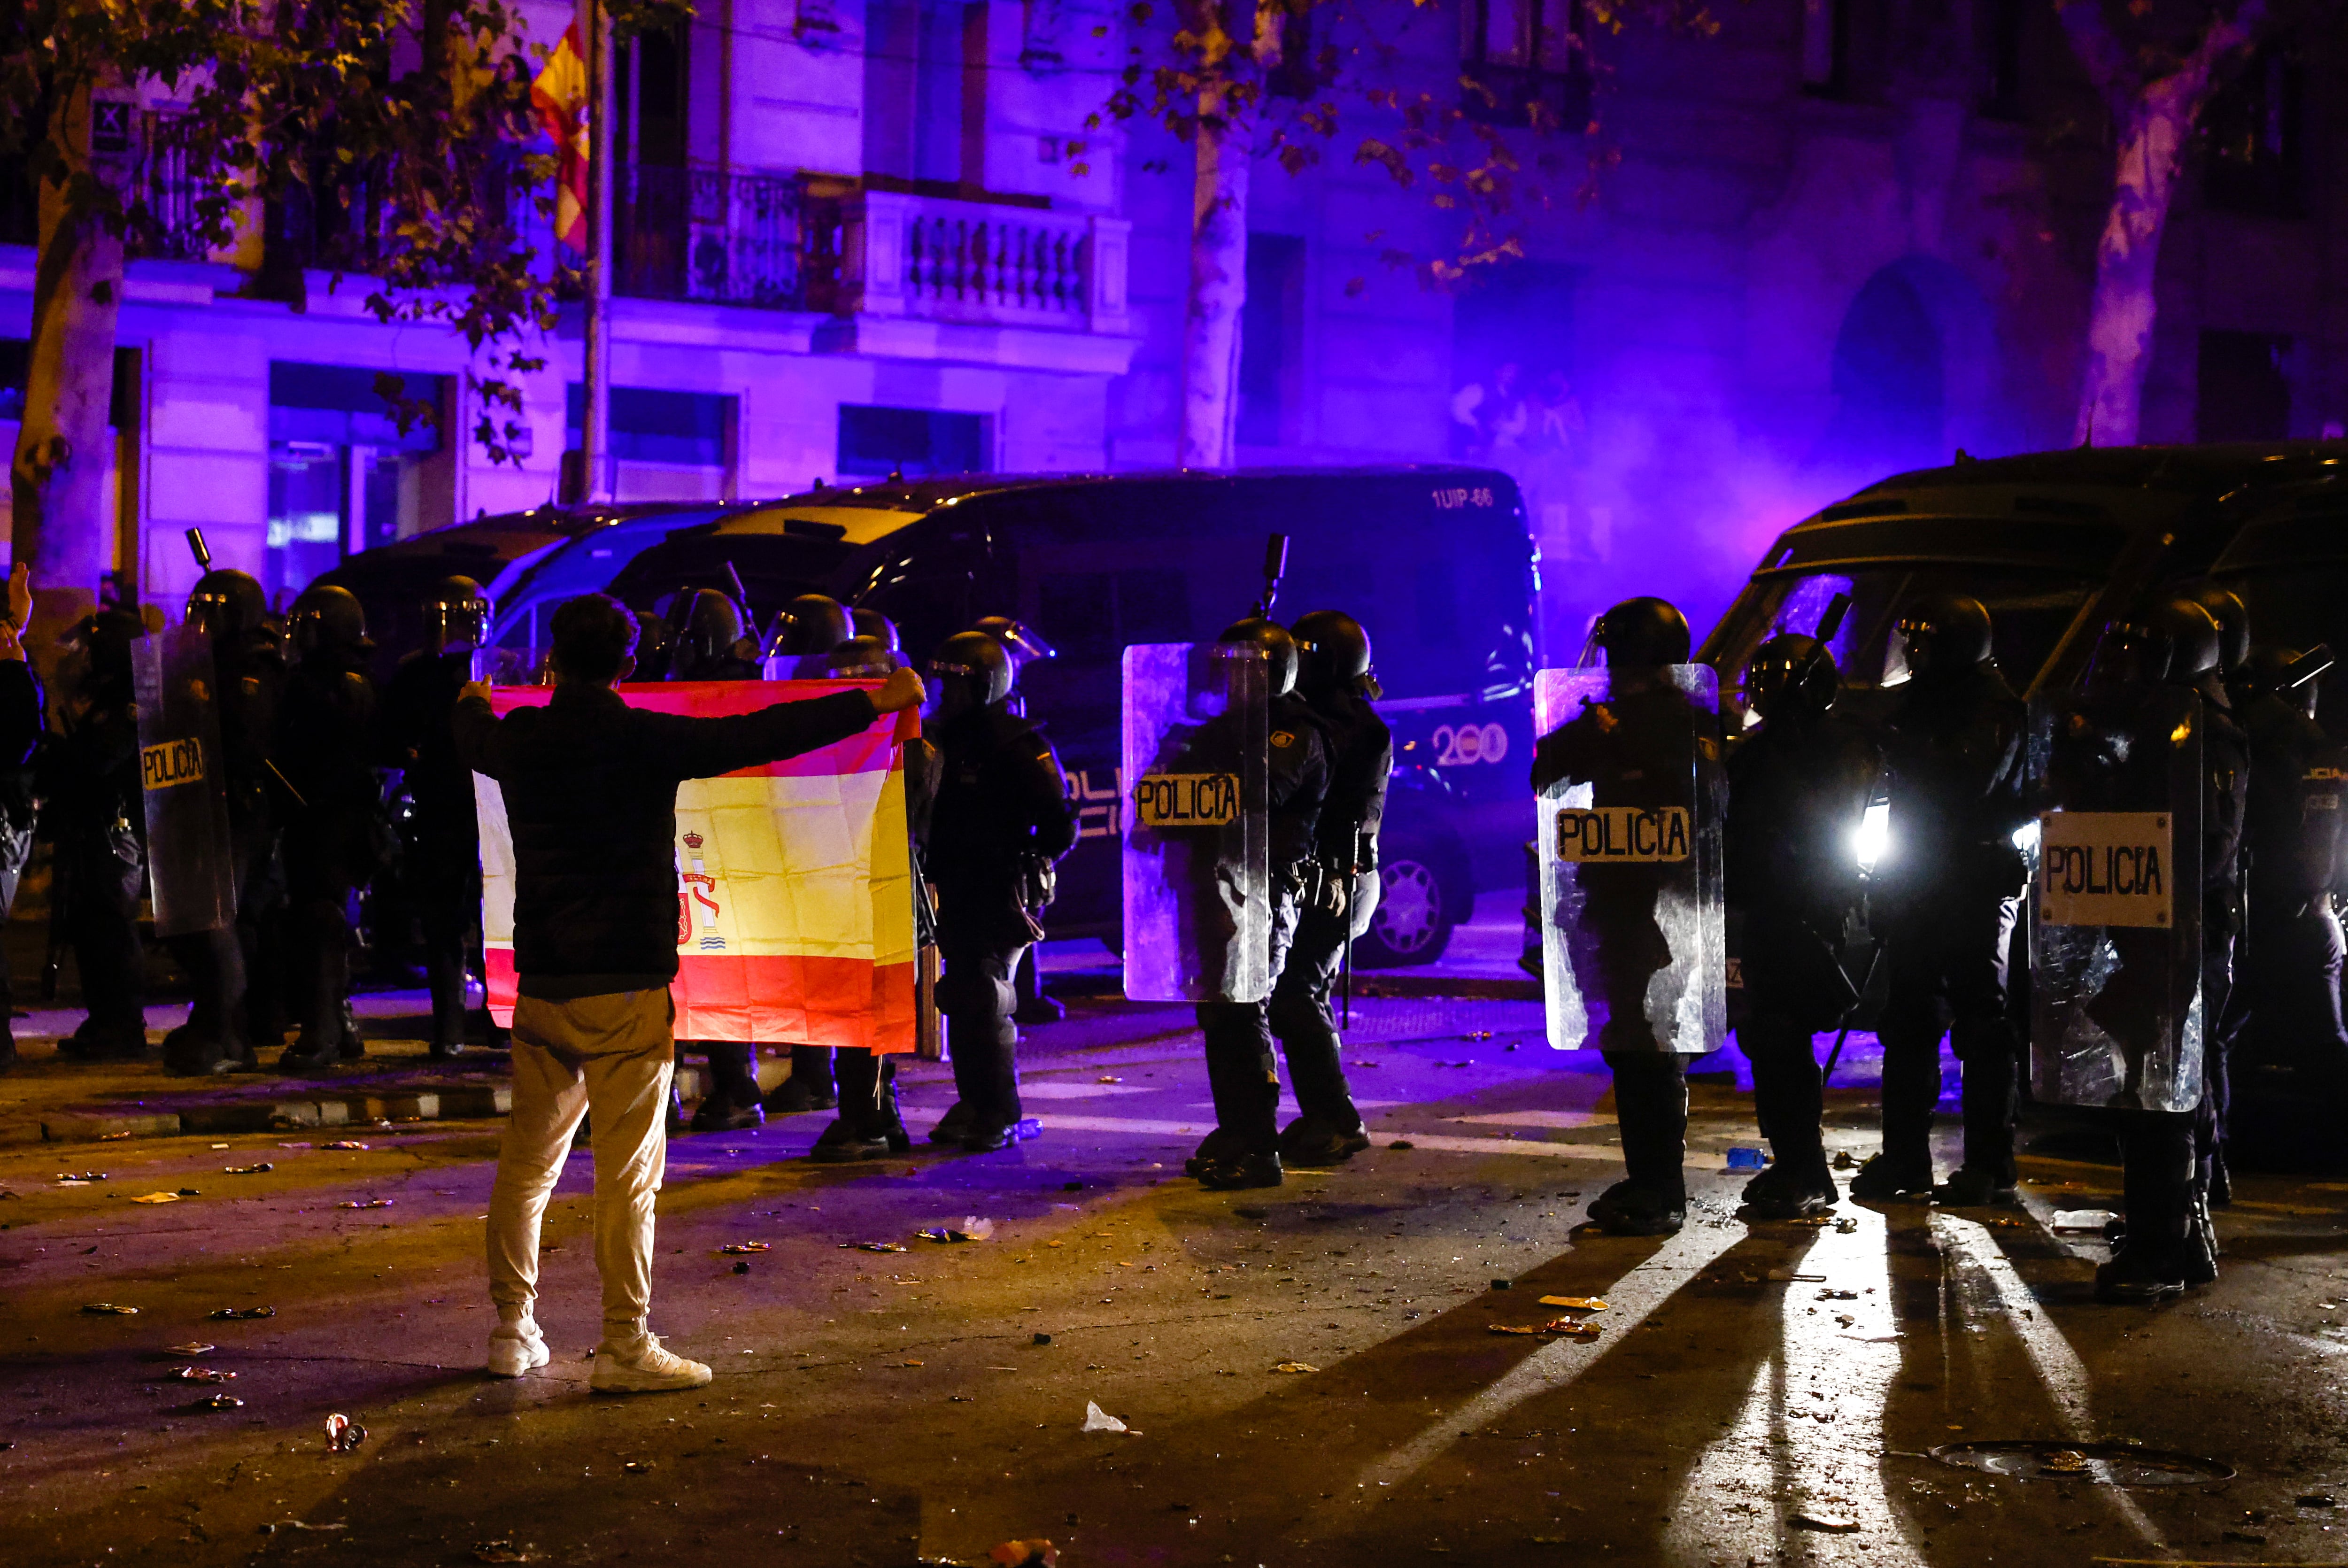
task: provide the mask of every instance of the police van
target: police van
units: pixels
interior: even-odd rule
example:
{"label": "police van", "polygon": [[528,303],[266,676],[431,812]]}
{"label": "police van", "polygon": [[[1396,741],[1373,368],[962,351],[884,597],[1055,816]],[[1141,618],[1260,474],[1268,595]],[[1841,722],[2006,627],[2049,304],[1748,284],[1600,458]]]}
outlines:
{"label": "police van", "polygon": [[996,613],[1020,619],[1055,646],[1056,658],[1027,666],[1020,683],[1029,714],[1045,722],[1066,769],[1083,837],[1064,868],[1048,924],[1055,936],[1118,936],[1118,834],[1127,790],[1117,769],[1120,653],[1129,644],[1210,640],[1259,599],[1266,535],[1290,535],[1289,568],[1274,612],[1282,620],[1317,607],[1354,613],[1370,631],[1397,753],[1383,847],[1383,906],[1355,954],[1363,965],[1430,963],[1471,910],[1476,889],[1520,883],[1530,745],[1534,556],[1516,485],[1496,469],[1428,467],[1031,478],[980,476],[829,489],[697,517],[639,516],[567,542],[515,579],[499,602],[492,642],[516,649],[543,645],[546,617],[563,597],[603,586],[639,610],[654,610],[681,587],[741,588],[762,624],[794,595],[817,591],[890,615],[917,665],[943,637]]}
{"label": "police van", "polygon": [[[1970,593],[1991,611],[1996,659],[2011,685],[2022,695],[2064,690],[2083,676],[2104,627],[2170,588],[2209,576],[2234,589],[2248,604],[2254,640],[2348,650],[2348,443],[2305,441],[2075,449],[1975,461],[1893,475],[1795,525],[1778,537],[1696,655],[1718,671],[1725,719],[1732,733],[1746,720],[1741,682],[1755,648],[1779,631],[1810,634],[1837,593],[1853,600],[1832,645],[1846,686],[1845,703],[1861,717],[1884,705],[1890,632],[1901,612],[1927,593]],[[2236,1058],[2237,1131],[2266,1126],[2270,1149],[2300,1140],[2280,1126],[2290,1107],[2332,1106],[2315,1065],[2273,1040],[2252,1040]],[[2336,735],[2348,736],[2348,686],[2327,680],[2321,718]]]}

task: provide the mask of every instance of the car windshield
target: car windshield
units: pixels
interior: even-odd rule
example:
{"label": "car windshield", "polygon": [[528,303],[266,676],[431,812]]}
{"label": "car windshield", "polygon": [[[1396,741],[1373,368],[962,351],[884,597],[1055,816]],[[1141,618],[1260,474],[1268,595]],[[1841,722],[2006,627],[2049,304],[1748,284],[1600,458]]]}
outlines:
{"label": "car windshield", "polygon": [[1757,575],[1750,596],[1736,607],[1732,634],[1716,651],[1725,706],[1733,692],[1740,707],[1745,667],[1762,641],[1781,632],[1812,634],[1837,594],[1849,594],[1853,602],[1831,645],[1845,684],[1864,688],[1884,683],[1886,650],[1898,615],[1926,594],[1962,593],[1982,601],[1993,619],[1994,655],[2014,689],[2024,690],[2047,662],[2064,634],[2091,596],[2095,584],[2085,578],[1944,564],[1918,564],[1834,571],[1778,571]]}

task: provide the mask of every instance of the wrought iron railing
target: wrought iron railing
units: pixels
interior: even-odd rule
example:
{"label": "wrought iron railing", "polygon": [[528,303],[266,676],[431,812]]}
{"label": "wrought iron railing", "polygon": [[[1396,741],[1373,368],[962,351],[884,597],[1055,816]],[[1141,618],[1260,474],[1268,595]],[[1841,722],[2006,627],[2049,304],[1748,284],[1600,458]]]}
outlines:
{"label": "wrought iron railing", "polygon": [[801,307],[801,191],[795,176],[705,167],[633,165],[618,170],[614,219],[619,255],[613,285],[622,294],[788,309]]}

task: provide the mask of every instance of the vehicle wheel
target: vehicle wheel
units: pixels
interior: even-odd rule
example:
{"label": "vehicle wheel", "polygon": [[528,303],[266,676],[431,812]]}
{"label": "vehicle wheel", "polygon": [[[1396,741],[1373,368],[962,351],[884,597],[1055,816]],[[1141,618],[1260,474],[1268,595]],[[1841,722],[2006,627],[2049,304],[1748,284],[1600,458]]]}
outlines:
{"label": "vehicle wheel", "polygon": [[1439,959],[1462,913],[1454,909],[1434,863],[1403,855],[1386,861],[1380,870],[1381,900],[1366,934],[1354,944],[1354,963],[1363,968],[1391,967],[1428,964]]}

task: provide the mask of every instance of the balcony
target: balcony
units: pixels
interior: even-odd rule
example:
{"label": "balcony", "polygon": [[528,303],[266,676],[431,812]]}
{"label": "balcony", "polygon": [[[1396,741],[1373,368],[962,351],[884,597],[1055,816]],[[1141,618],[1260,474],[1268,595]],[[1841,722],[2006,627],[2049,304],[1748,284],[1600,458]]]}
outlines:
{"label": "balcony", "polygon": [[1130,223],[1120,218],[1060,212],[1036,206],[855,188],[797,176],[747,170],[641,167],[620,171],[618,293],[633,297],[752,306],[830,317],[815,330],[819,351],[870,353],[891,357],[970,358],[1034,366],[1122,372],[1133,348],[1127,291]]}

